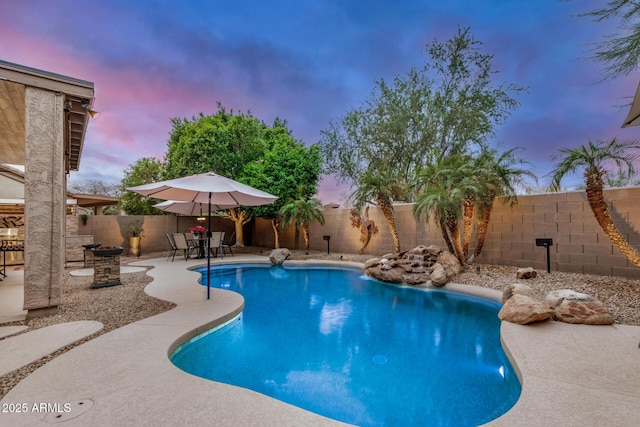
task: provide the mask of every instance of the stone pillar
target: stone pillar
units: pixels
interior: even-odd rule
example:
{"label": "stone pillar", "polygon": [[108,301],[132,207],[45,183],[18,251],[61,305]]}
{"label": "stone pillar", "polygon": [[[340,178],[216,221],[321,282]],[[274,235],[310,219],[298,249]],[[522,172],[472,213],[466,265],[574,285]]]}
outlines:
{"label": "stone pillar", "polygon": [[64,277],[66,200],[65,193],[63,106],[64,96],[55,93],[27,86],[25,94],[25,237],[24,307],[30,317],[55,313],[60,302]]}

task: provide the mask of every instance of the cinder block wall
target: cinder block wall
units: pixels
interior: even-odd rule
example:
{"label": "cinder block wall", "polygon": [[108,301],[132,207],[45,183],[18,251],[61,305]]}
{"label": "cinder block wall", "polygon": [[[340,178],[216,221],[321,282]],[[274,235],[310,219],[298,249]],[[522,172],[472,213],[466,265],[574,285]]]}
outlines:
{"label": "cinder block wall", "polygon": [[[511,207],[498,200],[494,204],[492,218],[482,253],[476,262],[546,269],[546,248],[535,246],[535,238],[553,238],[553,245],[550,249],[551,271],[574,272],[640,279],[640,268],[633,265],[616,249],[597,223],[587,201],[584,191],[520,196],[518,205]],[[108,246],[123,246],[128,252],[127,224],[137,219],[144,219],[143,252],[160,252],[169,249],[164,233],[185,232],[196,223],[195,218],[168,216],[129,217],[125,216],[91,216],[86,226],[79,225],[79,234],[93,234],[95,242]],[[322,236],[330,236],[330,252],[359,253],[362,246],[360,230],[352,227],[349,207],[324,210],[325,225],[312,224],[310,228],[311,250],[327,251],[327,243]],[[640,251],[640,187],[606,190],[605,195],[615,224],[632,246]],[[394,205],[395,219],[403,251],[421,244],[433,244],[446,248],[439,227],[432,221],[414,218],[411,204]],[[370,207],[369,218],[374,221],[379,231],[373,235],[368,246],[363,253],[375,256],[394,251],[393,240],[385,219],[378,208]],[[252,245],[268,248],[274,248],[274,236],[270,221],[258,218],[245,229],[245,240]],[[295,248],[293,227],[288,227],[280,234],[280,247]],[[234,229],[231,221],[215,217],[212,229],[231,233]],[[299,248],[304,249],[304,239],[300,233]]]}
{"label": "cinder block wall", "polygon": [[[190,228],[198,224],[195,217],[180,217],[173,215],[143,216],[123,216],[101,215],[90,215],[86,225],[79,224],[79,233],[84,234],[92,234],[94,243],[99,243],[103,246],[121,247],[125,248],[123,254],[128,254],[129,248],[128,238],[130,234],[128,225],[138,220],[142,220],[143,234],[140,245],[141,253],[162,252],[169,250],[169,244],[164,233],[170,234],[177,232],[188,232]],[[212,219],[212,230],[224,231],[230,235],[234,229],[234,224],[228,220],[216,217]]]}
{"label": "cinder block wall", "polygon": [[[551,271],[574,272],[640,279],[640,268],[633,265],[618,251],[597,223],[588,203],[584,191],[520,196],[517,205],[513,207],[504,204],[502,199],[495,201],[491,221],[482,253],[477,262],[525,267],[530,266],[542,270],[546,269],[546,248],[535,246],[535,238],[553,238],[553,245],[550,249]],[[360,231],[350,226],[349,208],[325,210],[326,225],[313,224],[311,228],[311,248],[315,250],[326,250],[326,241],[322,240],[322,235],[331,235],[331,250],[337,252],[358,252],[361,246],[359,241]],[[625,238],[631,245],[640,251],[640,186],[606,190],[605,195],[614,222]],[[434,221],[416,220],[412,214],[412,204],[394,206],[396,222],[399,232],[402,251],[420,244],[446,246]],[[393,250],[393,242],[387,225],[380,210],[373,207],[369,211],[369,218],[373,220],[380,231],[373,236],[365,253],[379,255]]]}

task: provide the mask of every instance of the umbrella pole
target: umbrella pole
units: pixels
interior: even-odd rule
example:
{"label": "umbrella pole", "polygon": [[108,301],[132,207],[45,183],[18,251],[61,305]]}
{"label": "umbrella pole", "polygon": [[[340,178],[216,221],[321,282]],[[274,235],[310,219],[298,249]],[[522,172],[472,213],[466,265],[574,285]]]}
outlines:
{"label": "umbrella pole", "polygon": [[207,245],[206,249],[207,253],[207,299],[210,299],[210,250],[211,228],[211,201],[212,193],[209,191],[208,218],[207,241]]}

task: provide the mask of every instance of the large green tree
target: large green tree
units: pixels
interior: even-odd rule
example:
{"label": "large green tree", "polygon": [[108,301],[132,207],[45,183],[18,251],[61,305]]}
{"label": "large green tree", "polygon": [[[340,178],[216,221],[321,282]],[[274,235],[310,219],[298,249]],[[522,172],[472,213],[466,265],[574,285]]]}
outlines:
{"label": "large green tree", "polygon": [[460,29],[453,38],[443,43],[434,40],[426,46],[427,61],[423,69],[413,69],[404,77],[396,76],[390,84],[382,80],[378,82],[370,98],[360,107],[352,110],[322,133],[321,143],[327,172],[335,175],[342,182],[351,185],[353,192],[351,198],[357,208],[368,203],[380,206],[394,239],[394,250],[400,251],[393,211],[393,203],[401,201],[412,202],[415,198],[414,186],[419,168],[431,161],[438,162],[451,155],[466,154],[486,146],[488,138],[494,135],[496,127],[504,121],[519,103],[512,95],[524,91],[522,87],[497,83],[491,64],[492,55],[480,52],[481,43],[475,40],[468,28]]}
{"label": "large green tree", "polygon": [[[173,126],[168,143],[168,149],[166,155],[166,177],[170,179],[200,173],[213,172],[243,182],[245,178],[243,174],[246,165],[263,158],[267,149],[267,143],[265,139],[266,125],[249,113],[236,113],[227,110],[220,103],[215,114],[206,116],[201,114],[191,120],[183,119],[172,119]],[[235,222],[236,246],[244,246],[243,226],[252,218],[250,212],[243,207],[227,210],[224,216]]]}
{"label": "large green tree", "polygon": [[163,180],[165,171],[164,162],[154,158],[146,157],[138,160],[125,171],[125,175],[120,185],[120,200],[121,208],[127,215],[151,215],[163,213],[152,206],[158,202],[158,200],[143,196],[137,193],[131,192],[127,188],[159,181]]}
{"label": "large green tree", "polygon": [[285,123],[277,119],[272,127],[265,129],[265,139],[269,148],[262,159],[247,164],[243,174],[246,183],[274,195],[280,197],[276,201],[268,205],[254,207],[249,209],[254,216],[270,219],[274,234],[275,247],[278,248],[281,228],[281,219],[279,211],[288,199],[294,199],[297,195],[297,190],[301,185],[304,190],[303,197],[308,199],[317,193],[317,186],[322,166],[319,146],[315,145],[307,147],[301,142],[295,141]]}

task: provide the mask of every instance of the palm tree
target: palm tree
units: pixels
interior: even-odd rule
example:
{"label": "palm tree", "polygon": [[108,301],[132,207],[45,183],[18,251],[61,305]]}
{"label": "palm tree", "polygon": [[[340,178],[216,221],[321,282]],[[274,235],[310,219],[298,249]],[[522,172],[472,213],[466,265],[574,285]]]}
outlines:
{"label": "palm tree", "polygon": [[488,229],[494,201],[498,197],[503,197],[503,202],[514,207],[517,203],[517,196],[515,187],[524,185],[524,178],[528,177],[537,182],[537,177],[529,171],[519,166],[528,163],[514,155],[515,151],[521,149],[518,147],[506,151],[501,154],[496,150],[487,150],[484,154],[484,160],[487,162],[485,166],[489,173],[486,179],[488,192],[486,192],[484,197],[479,200],[478,234],[475,251],[469,261],[471,263],[475,257],[479,256],[482,250]]}
{"label": "palm tree", "polygon": [[282,224],[286,226],[294,223],[296,230],[302,229],[305,242],[306,254],[309,255],[309,227],[311,222],[316,221],[323,225],[325,221],[322,211],[323,209],[322,203],[317,199],[307,197],[304,190],[298,189],[298,196],[294,199],[289,199],[282,207],[279,212],[283,219]]}
{"label": "palm tree", "polygon": [[354,202],[354,207],[359,210],[364,207],[368,203],[374,203],[379,206],[384,217],[389,227],[394,244],[394,251],[400,253],[400,244],[398,231],[395,222],[393,206],[393,201],[401,197],[406,187],[400,182],[390,175],[384,174],[381,170],[389,169],[376,168],[372,166],[365,173],[359,182],[358,189],[352,194],[351,198]]}
{"label": "palm tree", "polygon": [[462,264],[466,264],[463,246],[460,237],[459,221],[463,216],[463,204],[470,194],[479,193],[481,188],[477,179],[472,176],[472,163],[469,155],[449,155],[420,172],[417,186],[419,193],[413,209],[414,214],[417,218],[423,213],[433,216],[435,221],[439,224],[444,239],[449,249],[458,259]]}
{"label": "palm tree", "polygon": [[640,253],[627,242],[614,224],[609,212],[607,203],[604,199],[604,183],[603,176],[608,173],[605,167],[607,163],[616,165],[619,175],[626,172],[629,177],[634,176],[636,172],[634,163],[638,158],[638,154],[629,154],[628,150],[639,150],[640,146],[635,141],[619,142],[614,138],[609,142],[601,141],[591,142],[576,149],[561,149],[559,154],[554,156],[554,160],[559,160],[552,174],[550,189],[556,192],[560,187],[560,182],[567,173],[574,172],[579,168],[585,167],[584,175],[585,179],[587,199],[597,221],[612,242],[627,259],[636,266],[640,266]]}

